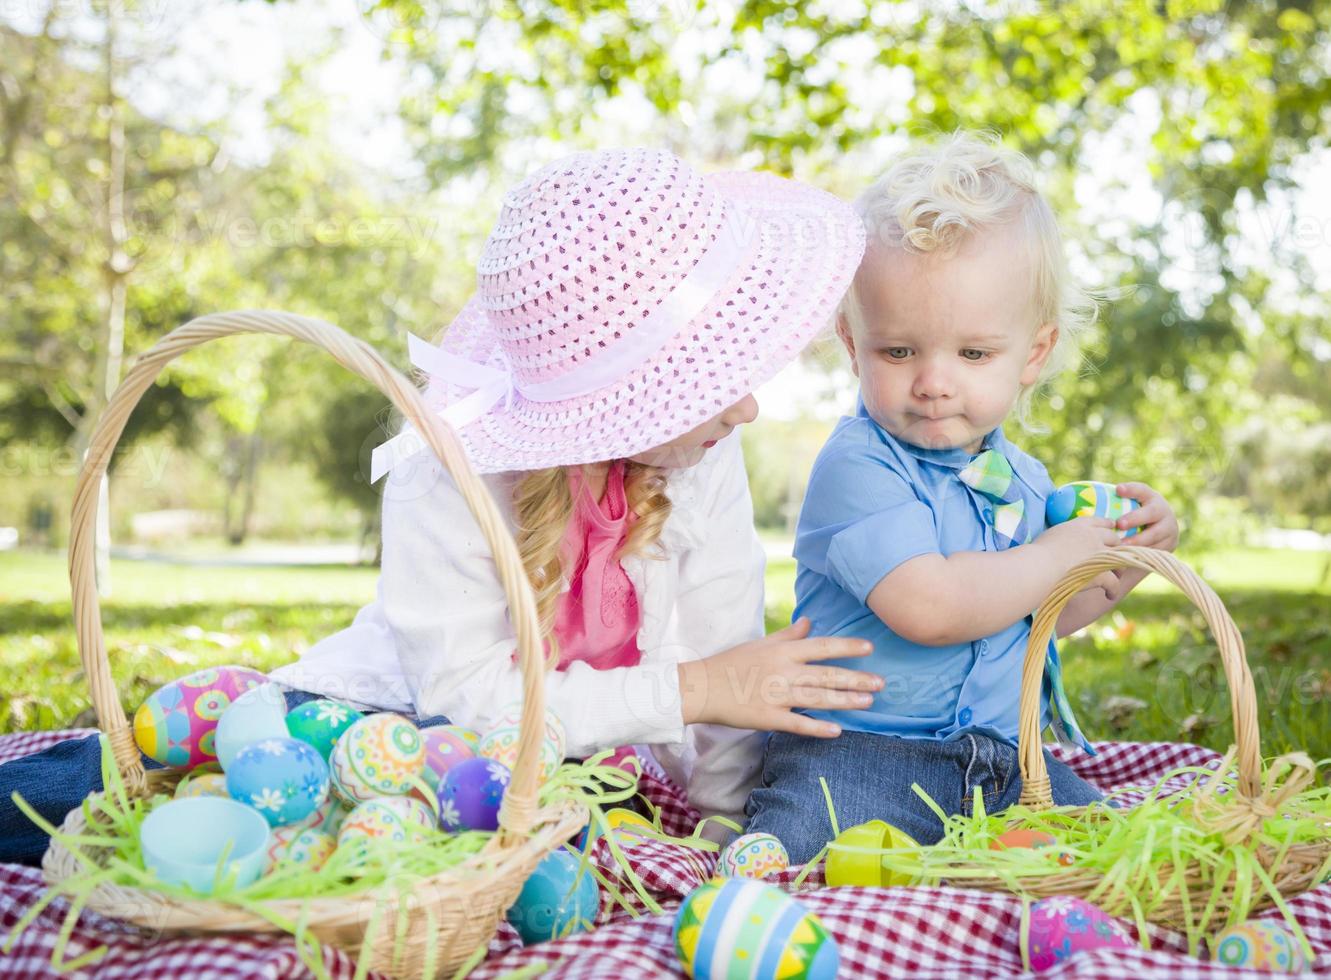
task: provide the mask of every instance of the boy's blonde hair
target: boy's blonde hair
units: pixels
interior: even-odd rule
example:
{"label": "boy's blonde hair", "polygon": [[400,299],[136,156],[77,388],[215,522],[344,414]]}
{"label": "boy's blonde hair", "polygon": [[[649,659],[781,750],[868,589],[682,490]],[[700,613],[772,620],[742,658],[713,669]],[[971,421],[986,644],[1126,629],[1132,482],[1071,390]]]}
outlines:
{"label": "boy's blonde hair", "polygon": [[[1084,335],[1098,317],[1096,299],[1075,281],[1069,268],[1057,219],[1037,187],[1035,167],[1025,155],[1002,146],[995,135],[959,132],[940,142],[913,146],[895,158],[884,174],[853,203],[867,228],[868,242],[862,271],[877,247],[900,248],[914,254],[952,251],[977,230],[1019,222],[1031,245],[1033,292],[1039,325],[1056,322],[1060,333],[1036,383],[1024,389],[1016,406],[1019,420],[1026,425],[1034,393],[1050,379],[1078,361]],[[855,333],[864,325],[858,274],[837,311]]]}
{"label": "boy's blonde hair", "polygon": [[[547,666],[556,666],[559,659],[558,644],[553,632],[564,577],[573,575],[574,569],[563,567],[561,558],[562,542],[574,510],[568,467],[554,467],[528,472],[515,485],[513,495],[516,543],[526,572],[535,593],[538,618],[542,634],[547,640]],[[624,478],[627,504],[636,517],[616,558],[647,553],[657,541],[671,510],[665,473],[659,468],[627,460]]]}

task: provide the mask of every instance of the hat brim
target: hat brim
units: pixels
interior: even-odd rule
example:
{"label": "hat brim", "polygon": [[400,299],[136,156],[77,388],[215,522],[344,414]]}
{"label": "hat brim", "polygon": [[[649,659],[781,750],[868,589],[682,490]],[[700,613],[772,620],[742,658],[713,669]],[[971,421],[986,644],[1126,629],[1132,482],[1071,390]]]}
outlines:
{"label": "hat brim", "polygon": [[[703,176],[757,232],[756,244],[701,312],[657,353],[615,383],[590,394],[557,402],[535,402],[517,396],[507,407],[502,403],[457,433],[472,464],[481,473],[537,469],[630,457],[676,439],[720,414],[790,364],[831,319],[856,270],[866,244],[862,222],[845,202],[823,191],[769,173],[712,173]],[[496,340],[477,297],[472,298],[449,326],[440,345],[449,352],[483,364],[491,357]],[[434,379],[425,399],[437,410],[467,395],[467,389]]]}

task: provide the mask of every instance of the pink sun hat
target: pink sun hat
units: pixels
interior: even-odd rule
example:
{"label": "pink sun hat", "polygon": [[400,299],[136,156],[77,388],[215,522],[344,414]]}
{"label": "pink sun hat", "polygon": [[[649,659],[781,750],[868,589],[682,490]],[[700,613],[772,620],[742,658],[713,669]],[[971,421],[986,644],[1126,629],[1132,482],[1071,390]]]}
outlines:
{"label": "pink sun hat", "polygon": [[[478,263],[476,293],[448,328],[439,346],[409,335],[411,362],[428,377],[425,401],[455,428],[471,462],[480,473],[535,469],[628,457],[668,442],[718,415],[788,365],[829,322],[865,250],[865,226],[848,205],[829,193],[766,173],[698,173],[669,151],[645,149],[582,152],[554,162],[510,190]],[[430,456],[410,425],[372,452],[371,482],[406,462]]]}

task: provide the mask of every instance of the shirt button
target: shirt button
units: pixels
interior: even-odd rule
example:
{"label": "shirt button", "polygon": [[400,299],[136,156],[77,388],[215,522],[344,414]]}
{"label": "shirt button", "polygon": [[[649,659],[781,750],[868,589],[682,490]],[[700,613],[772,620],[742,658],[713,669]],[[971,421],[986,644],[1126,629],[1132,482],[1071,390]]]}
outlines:
{"label": "shirt button", "polygon": [[979,643],[979,652],[982,654],[987,652],[989,645],[987,639],[982,639]]}
{"label": "shirt button", "polygon": [[973,715],[972,710],[968,707],[961,710],[958,715],[958,723],[963,726],[967,725],[971,722]]}

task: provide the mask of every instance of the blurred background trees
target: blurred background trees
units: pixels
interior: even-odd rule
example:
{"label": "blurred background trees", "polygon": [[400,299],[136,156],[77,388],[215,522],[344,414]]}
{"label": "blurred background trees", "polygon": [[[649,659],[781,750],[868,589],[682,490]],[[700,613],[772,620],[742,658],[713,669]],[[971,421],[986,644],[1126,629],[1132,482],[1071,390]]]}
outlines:
{"label": "blurred background trees", "polygon": [[[53,512],[57,542],[87,425],[133,354],[194,314],[249,306],[282,308],[327,318],[362,337],[405,367],[405,331],[432,336],[468,295],[472,265],[506,184],[575,147],[633,143],[664,144],[705,169],[768,167],[853,196],[907,138],[989,128],[1036,159],[1065,224],[1079,274],[1106,299],[1085,370],[1060,379],[1036,413],[1040,431],[1022,437],[1056,478],[1147,479],[1183,509],[1192,548],[1269,526],[1331,530],[1331,333],[1325,308],[1331,275],[1329,4],[1264,2],[1064,3],[661,3],[477,0],[456,5],[362,0],[349,28],[310,3],[217,3],[301,28],[316,44],[291,53],[263,112],[268,151],[260,160],[236,158],[232,119],[143,95],[172,72],[172,41],[189,27],[187,16],[148,4],[43,5],[29,23],[0,23],[0,434],[5,456],[0,523],[28,528],[43,505]],[[133,510],[188,508],[218,516],[215,532],[236,544],[250,536],[375,540],[378,496],[364,481],[367,450],[383,437],[384,401],[319,353],[252,339],[206,346],[175,363],[133,418],[111,476],[129,498],[114,513],[122,536]],[[852,385],[836,345],[825,345],[765,397],[766,418],[745,435],[758,519],[776,533],[789,530],[810,462],[833,418],[851,404]],[[335,145],[346,97],[322,90],[317,70],[347,42],[347,29],[372,38],[397,83],[402,170],[377,173]],[[227,64],[194,69],[224,88]]]}

